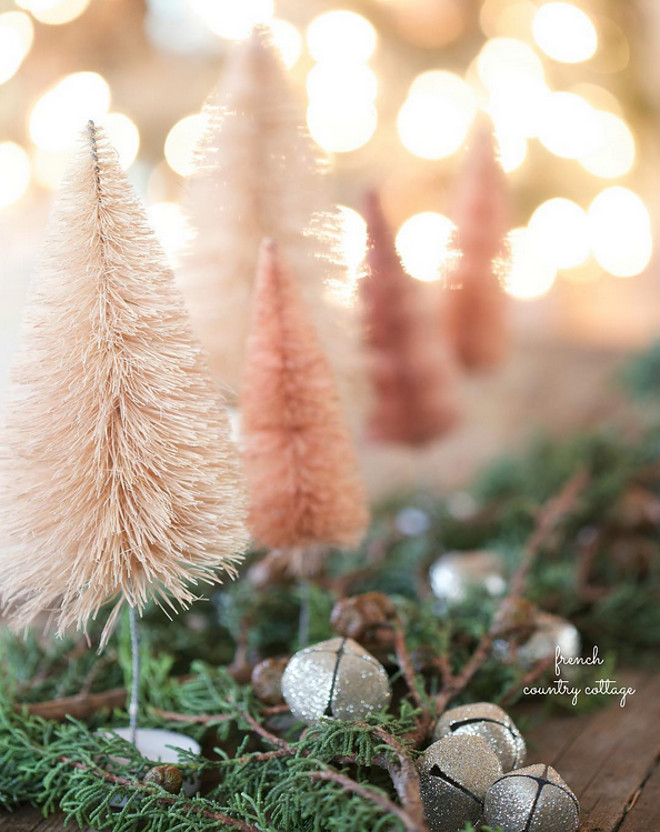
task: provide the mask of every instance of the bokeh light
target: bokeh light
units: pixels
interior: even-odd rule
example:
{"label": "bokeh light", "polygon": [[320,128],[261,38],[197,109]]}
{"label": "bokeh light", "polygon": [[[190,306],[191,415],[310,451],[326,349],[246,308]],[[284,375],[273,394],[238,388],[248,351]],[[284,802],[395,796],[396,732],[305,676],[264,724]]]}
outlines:
{"label": "bokeh light", "polygon": [[274,5],[273,0],[188,0],[190,7],[193,11],[211,31],[220,37],[230,40],[239,40],[248,36],[256,24],[270,22],[274,14]]}
{"label": "bokeh light", "polygon": [[602,111],[594,111],[592,115],[593,121],[593,139],[591,147],[586,152],[579,156],[579,162],[588,172],[603,178],[615,178],[624,175],[630,171],[635,161],[635,139],[629,127],[620,117],[611,113]]}
{"label": "bokeh light", "polygon": [[32,159],[33,179],[40,186],[47,190],[52,191],[58,190],[71,160],[71,156],[70,151],[52,151],[39,147],[35,147],[32,153]]}
{"label": "bokeh light", "polygon": [[522,78],[527,79],[535,79],[540,82],[544,82],[544,69],[540,58],[528,44],[514,38],[497,37],[491,39],[486,42],[477,57],[477,69],[480,80],[488,89],[493,89],[502,85],[518,81]]}
{"label": "bokeh light", "polygon": [[590,253],[589,226],[586,212],[574,202],[565,198],[553,198],[543,203],[535,210],[528,224],[529,230],[534,247],[544,260],[559,269],[570,269],[580,265],[586,261]]}
{"label": "bokeh light", "polygon": [[338,107],[362,104],[366,106],[373,103],[377,95],[378,85],[376,76],[372,69],[366,65],[349,66],[320,63],[312,67],[307,77],[307,91],[311,102],[320,106]]}
{"label": "bokeh light", "polygon": [[311,22],[307,30],[307,43],[310,54],[318,62],[330,61],[335,62],[340,60],[347,63],[363,63],[369,60],[376,47],[377,37],[374,27],[365,17],[355,12],[347,10],[331,10],[320,15]]}
{"label": "bokeh light", "polygon": [[619,186],[614,186],[604,190],[594,199],[589,208],[588,215],[592,249],[597,262],[607,272],[618,277],[631,277],[640,273],[647,267],[651,259],[653,246],[649,212],[640,197],[629,189]]}
{"label": "bokeh light", "polygon": [[272,36],[273,43],[279,52],[283,62],[287,69],[292,68],[298,61],[302,53],[303,41],[302,35],[295,25],[286,20],[275,18],[269,21],[269,26]]}
{"label": "bokeh light", "polygon": [[18,202],[26,192],[30,184],[31,170],[30,161],[26,152],[18,145],[10,141],[0,142],[0,210]]}
{"label": "bokeh light", "polygon": [[183,210],[178,204],[171,202],[160,202],[147,207],[147,215],[159,241],[171,265],[177,265],[179,255],[190,241],[190,231]]}
{"label": "bokeh light", "polygon": [[400,109],[397,122],[399,136],[405,148],[414,155],[426,159],[441,159],[450,156],[463,146],[468,130],[476,112],[476,103],[472,90],[459,76],[444,70],[426,72],[416,78],[412,85],[407,99]]}
{"label": "bokeh light", "polygon": [[33,41],[33,25],[28,15],[22,12],[11,11],[0,14],[0,84],[9,80],[16,72],[29,51]]}
{"label": "bokeh light", "polygon": [[103,77],[93,72],[77,72],[65,77],[39,99],[32,110],[29,120],[29,132],[33,143],[44,150],[55,151],[67,150],[74,146],[76,138],[89,119],[100,122],[106,114],[110,104],[110,89]]}
{"label": "bokeh light", "polygon": [[206,121],[204,113],[198,113],[184,117],[176,122],[167,135],[164,147],[164,152],[167,163],[174,171],[182,176],[189,176],[194,171],[194,150],[203,132]]}
{"label": "bokeh light", "polygon": [[89,6],[91,0],[16,0],[17,4],[31,13],[39,22],[51,25],[60,25],[68,23],[79,17]]}
{"label": "bokeh light", "polygon": [[307,110],[307,125],[313,139],[328,152],[348,152],[356,150],[364,145],[372,138],[377,126],[378,118],[375,106],[359,102],[343,103],[338,99],[334,104],[312,101]]}
{"label": "bokeh light", "polygon": [[536,13],[532,25],[534,39],[543,52],[556,61],[567,63],[576,63],[588,60],[595,54],[598,46],[598,37],[595,27],[586,12],[574,5],[566,2],[549,2],[541,6]]}
{"label": "bokeh light", "polygon": [[531,300],[542,296],[550,290],[556,279],[556,268],[541,256],[534,243],[534,240],[528,228],[515,228],[507,236],[510,253],[509,267],[504,280],[504,289],[510,295],[521,300]]}
{"label": "bokeh light", "polygon": [[359,270],[363,263],[367,248],[367,226],[366,222],[359,212],[347,206],[339,205],[338,208],[341,231],[340,246],[343,257],[350,270]]}
{"label": "bokeh light", "polygon": [[110,142],[117,152],[122,169],[127,169],[132,164],[136,157],[140,146],[140,137],[138,129],[134,122],[127,115],[120,113],[110,113],[103,118],[101,123],[106,132]]}
{"label": "bokeh light", "polygon": [[539,139],[546,148],[555,155],[564,158],[573,159],[588,156],[596,141],[596,121],[594,117],[595,112],[588,102],[579,96],[568,92],[555,92],[550,95],[547,101],[539,132]]}
{"label": "bokeh light", "polygon": [[527,141],[525,137],[514,132],[508,132],[506,126],[502,127],[497,123],[494,124],[496,138],[498,147],[498,156],[502,169],[507,173],[511,172],[519,168],[523,163],[527,156]]}
{"label": "bokeh light", "polygon": [[438,281],[444,274],[452,257],[451,242],[455,228],[454,223],[447,217],[437,212],[424,212],[412,216],[403,223],[396,236],[396,247],[405,269],[413,277],[422,281]]}

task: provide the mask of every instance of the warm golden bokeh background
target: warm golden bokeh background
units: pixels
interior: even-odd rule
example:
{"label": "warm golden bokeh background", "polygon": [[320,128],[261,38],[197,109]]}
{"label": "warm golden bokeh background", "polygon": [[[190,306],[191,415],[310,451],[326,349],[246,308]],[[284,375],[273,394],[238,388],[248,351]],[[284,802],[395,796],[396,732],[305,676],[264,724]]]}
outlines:
{"label": "warm golden bokeh background", "polygon": [[188,237],[180,207],[191,149],[200,128],[202,102],[219,77],[228,50],[258,22],[269,22],[293,81],[307,107],[307,124],[314,139],[330,153],[336,198],[344,207],[346,259],[357,274],[367,238],[360,211],[363,189],[377,184],[406,269],[420,281],[438,280],[452,229],[450,191],[469,128],[479,108],[492,117],[514,199],[514,228],[510,235],[512,265],[507,280],[517,344],[510,364],[493,377],[466,383],[466,421],[454,438],[444,442],[432,467],[464,470],[467,457],[485,458],[539,424],[560,428],[588,423],[610,406],[605,378],[622,353],[647,344],[660,330],[659,278],[652,245],[657,226],[657,125],[660,106],[654,57],[660,37],[660,9],[654,0],[549,0],[348,0],[343,4],[309,0],[0,0],[0,245],[2,249],[0,335],[0,383],[3,387],[30,270],[44,229],[47,212],[78,130],[90,116],[106,126],[174,264]]}

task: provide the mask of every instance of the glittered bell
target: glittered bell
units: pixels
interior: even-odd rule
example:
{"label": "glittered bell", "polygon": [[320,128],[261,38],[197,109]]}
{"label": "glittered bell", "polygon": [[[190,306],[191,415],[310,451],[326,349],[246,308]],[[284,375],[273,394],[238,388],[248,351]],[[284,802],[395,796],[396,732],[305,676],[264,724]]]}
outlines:
{"label": "glittered bell", "polygon": [[489,826],[500,827],[506,832],[576,832],[579,825],[579,802],[574,794],[556,771],[548,765],[537,764],[508,773],[496,780],[487,791],[484,807],[484,819]]}
{"label": "glittered bell", "polygon": [[481,551],[463,552],[455,551],[444,554],[434,562],[429,571],[429,578],[433,594],[447,605],[451,605],[463,602],[471,591],[481,591],[493,597],[501,596],[506,591],[506,584],[503,560],[497,552],[485,550]]}
{"label": "glittered bell", "polygon": [[353,721],[363,719],[368,713],[386,708],[390,701],[391,693],[388,675],[380,663],[356,642],[349,638],[334,638],[306,648],[295,654],[288,663],[282,678],[282,694],[293,715],[300,720],[311,725],[323,717],[333,717],[340,720]]}
{"label": "glittered bell", "polygon": [[442,715],[434,730],[434,736],[437,740],[447,736],[462,736],[469,735],[479,737],[488,743],[497,756],[504,772],[520,767],[524,762],[526,754],[526,746],[523,738],[512,720],[503,709],[493,703],[481,702],[452,708]]}
{"label": "glittered bell", "polygon": [[467,735],[450,735],[434,743],[422,754],[417,763],[420,779],[420,791],[427,821],[431,832],[459,832],[468,821],[476,825],[482,815],[483,803],[488,788],[501,774],[501,766],[495,753],[485,741],[475,736]]}

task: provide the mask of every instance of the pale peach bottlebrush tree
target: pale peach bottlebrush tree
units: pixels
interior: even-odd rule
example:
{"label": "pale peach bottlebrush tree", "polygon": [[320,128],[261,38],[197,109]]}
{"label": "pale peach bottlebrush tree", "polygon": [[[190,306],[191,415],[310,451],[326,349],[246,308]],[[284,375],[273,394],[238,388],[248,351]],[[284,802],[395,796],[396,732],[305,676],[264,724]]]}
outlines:
{"label": "pale peach bottlebrush tree", "polygon": [[318,551],[324,547],[357,545],[364,534],[369,518],[364,488],[359,474],[355,451],[345,422],[330,366],[320,345],[300,290],[280,257],[275,243],[266,239],[261,250],[241,398],[243,455],[250,498],[249,526],[258,544],[287,554],[293,573],[312,574],[318,566]]}
{"label": "pale peach bottlebrush tree", "polygon": [[444,308],[443,316],[449,339],[459,363],[468,370],[487,369],[501,363],[508,349],[508,301],[504,289],[504,273],[507,256],[506,236],[509,226],[509,198],[505,174],[500,166],[492,123],[484,116],[474,127],[455,187],[453,216],[456,226],[456,245],[460,253],[451,272],[447,289],[443,294]]}
{"label": "pale peach bottlebrush tree", "polygon": [[346,290],[349,273],[341,257],[339,215],[328,197],[325,176],[328,160],[306,131],[304,108],[295,95],[267,28],[257,27],[250,38],[233,49],[220,84],[205,106],[206,125],[195,154],[195,169],[188,182],[187,212],[194,237],[181,271],[181,284],[194,324],[210,355],[211,367],[216,377],[235,391],[240,391],[252,297],[260,243],[266,236],[277,240],[308,304],[314,322],[342,386],[354,379],[358,336],[349,311],[338,299],[341,290]]}
{"label": "pale peach bottlebrush tree", "polygon": [[360,291],[367,362],[374,395],[367,427],[369,437],[379,441],[422,446],[445,434],[457,422],[458,410],[455,371],[423,287],[404,271],[377,194],[371,191],[367,196],[365,206],[369,244],[366,260],[367,274],[360,282]]}
{"label": "pale peach bottlebrush tree", "polygon": [[195,597],[194,584],[217,582],[220,571],[233,575],[247,541],[245,501],[237,456],[229,438],[229,425],[192,332],[174,278],[142,208],[101,130],[90,123],[54,210],[40,267],[24,323],[21,348],[15,361],[2,434],[0,595],[11,624],[21,627],[30,623],[40,611],[51,611],[61,631],[75,625],[83,630],[107,602],[114,604],[101,640],[105,644],[124,600],[137,613],[151,600],[169,608],[188,605]]}

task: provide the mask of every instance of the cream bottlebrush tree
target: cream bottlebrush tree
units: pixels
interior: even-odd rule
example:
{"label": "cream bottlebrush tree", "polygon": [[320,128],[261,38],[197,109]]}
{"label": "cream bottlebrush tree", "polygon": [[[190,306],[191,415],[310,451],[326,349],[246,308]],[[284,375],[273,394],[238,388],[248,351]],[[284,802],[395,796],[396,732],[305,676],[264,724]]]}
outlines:
{"label": "cream bottlebrush tree", "polygon": [[315,324],[343,388],[355,377],[358,334],[349,310],[339,298],[347,292],[348,271],[340,254],[339,215],[328,199],[324,174],[328,162],[306,131],[304,111],[288,81],[285,69],[265,27],[257,27],[250,38],[234,48],[220,84],[205,106],[206,125],[195,155],[196,168],[188,183],[188,215],[194,238],[181,271],[181,283],[196,329],[209,353],[213,374],[235,391],[240,390],[253,289],[261,240],[267,236],[277,240],[308,305]]}
{"label": "cream bottlebrush tree", "polygon": [[219,572],[233,573],[247,542],[245,500],[236,452],[230,441],[228,422],[193,334],[172,274],[141,206],[102,131],[90,122],[56,204],[14,366],[1,440],[2,489],[0,496],[0,595],[11,624],[21,627],[30,623],[40,611],[51,611],[61,632],[74,624],[83,630],[107,602],[114,604],[102,637],[104,645],[124,600],[139,613],[151,599],[164,606],[187,605],[195,598],[194,584],[217,581]]}
{"label": "cream bottlebrush tree", "polygon": [[249,527],[259,544],[287,555],[291,570],[298,575],[313,573],[319,567],[318,555],[327,546],[352,546],[362,540],[369,518],[364,487],[358,472],[356,455],[342,411],[331,368],[322,349],[300,290],[272,241],[266,240],[262,246],[250,328],[241,400],[243,456],[250,497]]}
{"label": "cream bottlebrush tree", "polygon": [[450,274],[447,291],[443,292],[444,323],[458,362],[468,370],[487,369],[503,361],[508,345],[508,302],[503,288],[507,256],[506,234],[509,227],[509,202],[506,178],[499,162],[492,122],[484,115],[475,125],[455,187],[453,217],[456,224],[456,245],[460,253]]}

